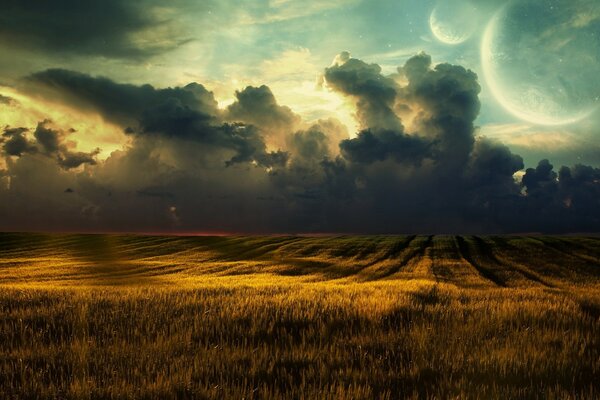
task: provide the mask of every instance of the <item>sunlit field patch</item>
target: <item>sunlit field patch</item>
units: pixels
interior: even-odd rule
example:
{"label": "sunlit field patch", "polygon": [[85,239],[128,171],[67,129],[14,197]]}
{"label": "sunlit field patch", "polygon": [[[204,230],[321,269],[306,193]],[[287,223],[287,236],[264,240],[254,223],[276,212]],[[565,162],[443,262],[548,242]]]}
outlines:
{"label": "sunlit field patch", "polygon": [[470,398],[598,398],[600,394],[600,238],[544,237],[405,236],[399,237],[169,237],[118,235],[72,235],[0,234],[0,398],[295,398],[325,399]]}

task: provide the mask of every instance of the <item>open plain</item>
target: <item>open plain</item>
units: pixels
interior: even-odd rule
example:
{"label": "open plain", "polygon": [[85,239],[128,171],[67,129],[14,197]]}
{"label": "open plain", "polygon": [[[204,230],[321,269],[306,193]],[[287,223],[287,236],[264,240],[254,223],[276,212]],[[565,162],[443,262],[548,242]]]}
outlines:
{"label": "open plain", "polygon": [[237,237],[39,234],[0,233],[0,398],[170,398],[243,399],[282,398],[307,399],[486,398],[600,398],[600,237],[440,236]]}

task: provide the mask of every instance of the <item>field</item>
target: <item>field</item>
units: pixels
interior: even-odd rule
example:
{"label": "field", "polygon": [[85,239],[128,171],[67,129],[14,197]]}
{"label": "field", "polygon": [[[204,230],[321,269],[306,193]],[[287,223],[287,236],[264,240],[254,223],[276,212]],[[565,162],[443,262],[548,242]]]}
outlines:
{"label": "field", "polygon": [[263,399],[532,398],[600,398],[600,237],[441,236],[295,237],[180,237],[121,235],[60,235],[0,233],[0,398],[138,398]]}

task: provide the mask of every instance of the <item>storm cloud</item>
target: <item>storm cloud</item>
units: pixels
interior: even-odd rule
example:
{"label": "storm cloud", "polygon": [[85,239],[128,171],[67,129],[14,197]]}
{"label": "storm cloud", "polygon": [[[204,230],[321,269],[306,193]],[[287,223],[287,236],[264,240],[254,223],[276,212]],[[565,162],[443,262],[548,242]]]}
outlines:
{"label": "storm cloud", "polygon": [[29,132],[29,128],[12,128],[6,127],[2,136],[3,148],[5,154],[9,156],[15,156],[20,157],[27,154],[39,154],[56,159],[58,164],[65,169],[69,169],[76,168],[84,164],[95,165],[99,149],[89,152],[72,151],[69,147],[67,140],[68,134],[74,131],[66,132],[50,127],[52,123],[49,119],[39,123],[34,131],[31,139],[25,135]]}
{"label": "storm cloud", "polygon": [[[43,120],[36,128],[5,128],[1,143],[6,163],[0,187],[2,228],[43,229],[62,224],[63,229],[89,230],[265,233],[296,232],[433,233],[568,232],[595,231],[600,224],[600,170],[580,165],[555,169],[547,159],[523,173],[523,159],[502,143],[479,135],[474,123],[480,109],[478,76],[470,70],[450,64],[435,64],[424,52],[411,58],[392,75],[384,75],[381,68],[341,53],[323,73],[323,87],[337,93],[354,104],[359,131],[349,137],[344,126],[335,119],[304,121],[287,106],[279,104],[268,86],[249,86],[236,92],[234,102],[226,108],[219,108],[212,93],[200,84],[161,89],[148,85],[130,85],[66,70],[51,69],[28,76],[21,89],[42,97],[49,96],[82,111],[93,111],[122,128],[130,144],[98,162],[97,152],[81,153],[67,146],[70,131]],[[41,213],[40,198],[51,212]]]}
{"label": "storm cloud", "polygon": [[29,139],[25,137],[25,133],[29,130],[26,128],[14,128],[6,127],[0,140],[3,145],[3,150],[7,156],[20,156],[25,153],[37,152],[37,148]]}
{"label": "storm cloud", "polygon": [[[166,51],[189,40],[172,21],[164,17],[159,17],[155,10],[163,4],[153,0],[147,0],[134,2],[119,0],[107,0],[99,2],[85,2],[74,0],[57,0],[50,2],[42,0],[25,0],[21,1],[1,0],[0,5],[2,12],[0,16],[0,42],[10,47],[26,48],[51,53],[102,56],[106,57],[132,59],[143,59]],[[164,33],[160,39],[152,36],[152,31]]]}
{"label": "storm cloud", "polygon": [[[109,79],[101,77],[97,78],[85,74],[59,69],[52,69],[32,75],[25,80],[25,88],[33,92],[39,88],[58,96],[64,96],[64,101],[84,110],[94,109],[112,122],[125,126],[125,133],[138,136],[147,135],[155,135],[192,141],[205,144],[204,152],[216,149],[230,154],[230,158],[224,161],[225,165],[243,162],[255,162],[266,167],[286,162],[286,155],[279,151],[267,151],[259,126],[238,122],[227,122],[212,93],[201,84],[193,83],[183,87],[156,89],[150,85],[140,86],[116,83]],[[277,104],[271,104],[261,113],[253,113],[253,122],[277,119],[268,111],[277,111]]]}

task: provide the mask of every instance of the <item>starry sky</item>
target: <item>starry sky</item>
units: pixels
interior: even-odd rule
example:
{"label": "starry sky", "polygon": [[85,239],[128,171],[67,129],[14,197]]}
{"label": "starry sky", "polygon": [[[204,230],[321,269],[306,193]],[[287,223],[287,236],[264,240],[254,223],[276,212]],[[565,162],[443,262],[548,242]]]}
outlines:
{"label": "starry sky", "polygon": [[600,111],[600,6],[592,0],[445,0],[310,0],[194,1],[190,0],[158,1],[0,0],[0,128],[0,230],[246,233],[595,232],[600,226]]}

